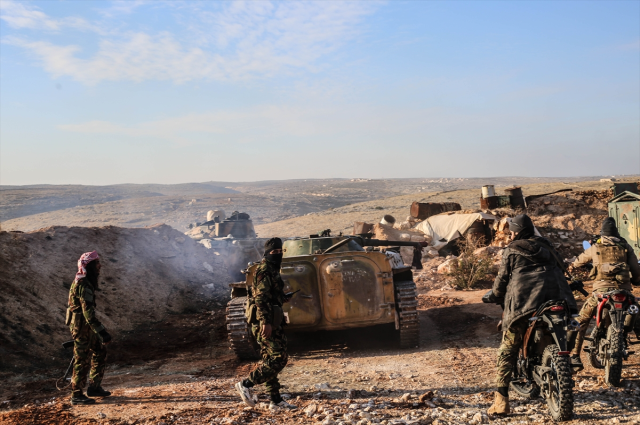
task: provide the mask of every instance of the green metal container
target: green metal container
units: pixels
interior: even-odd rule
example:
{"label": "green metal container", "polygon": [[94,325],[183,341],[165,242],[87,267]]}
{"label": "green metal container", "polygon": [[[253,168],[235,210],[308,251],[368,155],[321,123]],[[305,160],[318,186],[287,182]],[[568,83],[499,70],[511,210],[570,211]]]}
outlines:
{"label": "green metal container", "polygon": [[609,216],[615,219],[619,233],[632,247],[636,255],[640,255],[640,195],[628,191],[624,191],[610,200],[608,204],[608,208]]}

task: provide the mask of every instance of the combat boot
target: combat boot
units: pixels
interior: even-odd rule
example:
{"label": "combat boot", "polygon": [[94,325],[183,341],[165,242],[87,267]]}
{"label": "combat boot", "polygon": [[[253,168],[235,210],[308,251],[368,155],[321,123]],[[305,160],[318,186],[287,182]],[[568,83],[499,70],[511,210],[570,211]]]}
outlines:
{"label": "combat boot", "polygon": [[493,405],[488,409],[487,414],[490,415],[506,415],[510,413],[509,398],[502,395],[496,391],[495,393]]}
{"label": "combat boot", "polygon": [[95,404],[95,400],[86,396],[81,392],[80,393],[76,393],[72,394],[71,400],[71,404],[74,405],[86,405]]}
{"label": "combat boot", "polygon": [[111,395],[111,392],[109,391],[104,390],[101,386],[95,387],[89,386],[87,390],[87,396],[92,397],[107,397]]}
{"label": "combat boot", "polygon": [[235,384],[235,388],[238,393],[241,397],[242,401],[246,404],[251,407],[255,407],[255,402],[251,393],[250,389],[246,386],[245,385],[245,381],[240,381]]}

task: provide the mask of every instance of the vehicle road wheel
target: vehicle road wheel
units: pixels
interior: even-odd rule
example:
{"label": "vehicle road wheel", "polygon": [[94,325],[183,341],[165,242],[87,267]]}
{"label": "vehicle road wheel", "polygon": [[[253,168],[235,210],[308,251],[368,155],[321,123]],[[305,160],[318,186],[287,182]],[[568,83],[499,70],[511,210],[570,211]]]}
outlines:
{"label": "vehicle road wheel", "polygon": [[588,352],[588,356],[589,362],[591,366],[597,369],[604,369],[604,359],[601,359],[599,354],[600,348],[600,339],[598,336],[598,329],[599,328],[595,327],[591,333],[590,351]]}
{"label": "vehicle road wheel", "polygon": [[255,360],[260,358],[260,348],[252,334],[246,320],[245,313],[246,297],[240,297],[231,299],[227,306],[226,317],[229,341],[231,346],[238,358],[246,360]]}
{"label": "vehicle road wheel", "polygon": [[570,419],[573,415],[573,394],[572,389],[573,385],[571,365],[569,356],[562,356],[558,355],[558,347],[555,345],[548,345],[543,352],[542,365],[552,369],[551,373],[547,374],[549,387],[549,391],[546,395],[546,401],[552,418],[556,421],[564,421]]}
{"label": "vehicle road wheel", "polygon": [[414,348],[419,346],[419,323],[417,307],[417,291],[416,284],[412,281],[395,282],[396,310],[398,321],[400,336],[400,344],[401,348]]}
{"label": "vehicle road wheel", "polygon": [[614,330],[613,326],[610,326],[607,331],[607,340],[609,344],[610,355],[605,364],[605,382],[609,385],[617,387],[620,386],[623,362],[624,340],[624,333],[622,330],[618,331]]}

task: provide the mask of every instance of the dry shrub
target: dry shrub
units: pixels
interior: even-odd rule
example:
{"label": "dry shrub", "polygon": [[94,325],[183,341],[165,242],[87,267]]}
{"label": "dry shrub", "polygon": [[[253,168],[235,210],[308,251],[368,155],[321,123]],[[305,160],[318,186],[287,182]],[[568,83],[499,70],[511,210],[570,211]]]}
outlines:
{"label": "dry shrub", "polygon": [[475,237],[468,236],[464,239],[459,239],[458,244],[460,255],[457,260],[456,266],[451,268],[451,271],[445,275],[451,278],[450,284],[458,289],[471,289],[478,283],[487,280],[492,268],[493,261],[489,255],[479,255],[473,254],[476,250],[484,245],[479,239]]}

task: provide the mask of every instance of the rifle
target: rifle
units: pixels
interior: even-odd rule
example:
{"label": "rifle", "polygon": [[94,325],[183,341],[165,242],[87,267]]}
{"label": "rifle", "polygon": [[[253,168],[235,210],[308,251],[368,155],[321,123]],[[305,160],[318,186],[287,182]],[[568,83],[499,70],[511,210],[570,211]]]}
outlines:
{"label": "rifle", "polygon": [[[65,384],[64,386],[60,387],[61,383],[66,381],[69,373],[71,370],[73,366],[75,358],[73,355],[70,363],[63,377],[58,379],[56,382],[56,388],[61,391],[67,388],[72,384],[69,383]],[[71,340],[63,343],[62,346],[65,350],[74,346],[74,342],[75,341]]]}

